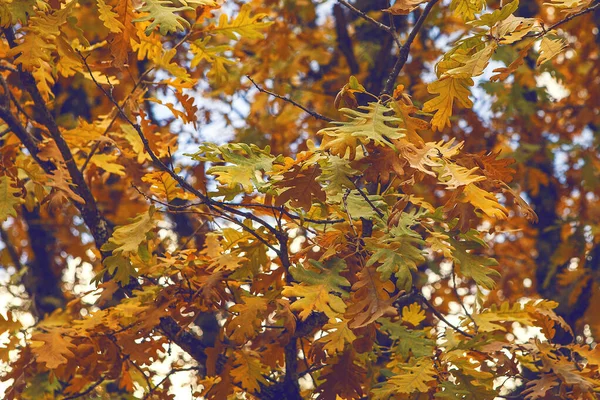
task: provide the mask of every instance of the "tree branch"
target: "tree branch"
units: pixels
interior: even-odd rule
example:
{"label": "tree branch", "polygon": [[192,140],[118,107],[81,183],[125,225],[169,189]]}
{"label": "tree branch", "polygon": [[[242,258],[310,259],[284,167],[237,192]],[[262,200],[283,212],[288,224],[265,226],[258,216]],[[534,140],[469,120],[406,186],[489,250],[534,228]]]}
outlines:
{"label": "tree branch", "polygon": [[[45,125],[52,138],[55,142],[63,158],[72,181],[76,185],[75,192],[84,199],[85,204],[74,203],[79,210],[86,224],[91,231],[98,249],[107,241],[110,236],[107,223],[101,216],[98,210],[96,202],[81,172],[78,168],[73,158],[70,148],[62,136],[59,128],[54,118],[47,107],[46,103],[38,89],[35,79],[32,74],[24,70],[20,64],[18,70],[19,77],[23,86],[33,100],[40,122]],[[14,34],[12,28],[4,28],[3,30],[11,49],[16,46]]]}
{"label": "tree branch", "polygon": [[307,108],[291,99],[267,90],[261,87],[248,75],[245,76],[252,82],[256,89],[260,92],[265,93],[272,96],[289,103],[301,109],[313,117],[317,119],[323,120],[328,122],[332,122],[334,120],[328,117],[327,117]]}
{"label": "tree branch", "polygon": [[427,306],[428,309],[431,310],[434,315],[440,320],[446,324],[457,332],[467,337],[472,338],[475,336],[468,333],[451,323],[427,300],[419,291],[416,294],[417,299],[422,303]]}
{"label": "tree branch", "polygon": [[369,22],[373,24],[378,28],[390,34],[396,43],[398,47],[401,47],[401,44],[399,40],[398,36],[396,32],[393,28],[378,21],[374,19],[368,15],[364,12],[358,9],[345,0],[338,0],[339,3],[343,5],[362,18]]}
{"label": "tree branch", "polygon": [[394,87],[395,82],[405,64],[408,59],[411,45],[419,32],[432,9],[439,0],[431,0],[424,9],[423,11],[409,35],[405,43],[401,46],[398,57],[395,64],[386,81],[384,88],[381,93],[380,96],[385,94],[390,95]]}

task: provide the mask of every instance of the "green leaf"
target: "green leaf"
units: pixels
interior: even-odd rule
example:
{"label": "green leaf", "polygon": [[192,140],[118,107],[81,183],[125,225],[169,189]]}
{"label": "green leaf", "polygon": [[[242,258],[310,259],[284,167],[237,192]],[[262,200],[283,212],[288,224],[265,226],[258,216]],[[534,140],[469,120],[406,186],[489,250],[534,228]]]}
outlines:
{"label": "green leaf", "polygon": [[450,7],[453,11],[457,13],[465,20],[471,20],[475,18],[475,14],[481,12],[486,4],[485,0],[452,0]]}
{"label": "green leaf", "polygon": [[115,229],[110,239],[102,248],[103,250],[108,251],[127,253],[137,253],[139,246],[146,240],[146,236],[154,227],[153,215],[155,211],[154,206],[151,206],[148,211],[137,215],[129,224],[121,226]]}
{"label": "green leaf", "polygon": [[346,263],[344,260],[335,257],[326,261],[324,264],[315,260],[309,260],[309,264],[317,270],[306,269],[300,264],[290,267],[290,272],[296,281],[302,282],[311,285],[325,285],[329,290],[345,294],[349,293],[343,287],[350,287],[350,282],[345,278],[339,275],[339,273],[347,268]]}
{"label": "green leaf", "polygon": [[371,102],[366,106],[359,106],[357,110],[345,108],[339,110],[350,120],[345,122],[332,122],[338,126],[321,129],[317,134],[324,135],[324,142],[322,146],[323,150],[331,150],[333,154],[346,158],[349,149],[350,158],[353,158],[355,142],[357,141],[365,145],[371,142],[379,146],[393,146],[390,140],[405,137],[404,130],[398,126],[403,121],[396,116],[393,110],[385,105],[380,103]]}
{"label": "green leaf", "polygon": [[428,392],[430,388],[428,383],[435,380],[437,373],[432,364],[431,360],[427,358],[423,358],[411,363],[401,364],[397,366],[401,372],[391,377],[385,382],[372,390],[373,399],[386,399],[399,393]]}
{"label": "green leaf", "polygon": [[211,167],[207,172],[216,176],[218,182],[230,188],[235,188],[240,186],[247,193],[253,192],[256,188],[260,190],[266,183],[262,178],[262,173],[271,171],[273,167],[273,163],[280,159],[273,157],[270,153],[270,147],[268,146],[263,150],[256,146],[243,143],[232,143],[220,146],[213,144],[203,144],[198,152],[194,154],[185,154],[198,161],[224,162],[229,164]]}
{"label": "green leaf", "polygon": [[460,268],[460,273],[467,277],[474,279],[476,283],[484,288],[491,290],[494,288],[495,284],[493,277],[500,277],[500,274],[495,270],[488,267],[499,265],[495,259],[470,253],[469,250],[472,250],[478,246],[473,243],[461,242],[451,239],[450,242],[454,248],[453,253],[454,259]]}
{"label": "green leaf", "polygon": [[127,285],[132,277],[137,276],[137,272],[128,258],[125,257],[120,254],[113,255],[105,258],[103,262],[107,272],[118,282],[122,285]]}
{"label": "green leaf", "polygon": [[149,36],[153,32],[156,27],[159,27],[159,31],[162,36],[172,32],[183,31],[190,26],[189,22],[181,16],[176,14],[177,12],[194,9],[192,7],[186,6],[175,7],[172,1],[168,0],[144,0],[144,5],[137,11],[149,14],[133,20],[135,22],[152,21],[145,31],[145,35]]}
{"label": "green leaf", "polygon": [[354,188],[354,185],[350,179],[350,178],[359,174],[359,172],[351,167],[349,161],[334,155],[331,155],[319,163],[322,171],[318,181],[323,184],[328,195],[335,195],[342,192],[347,188]]}
{"label": "green leaf", "polygon": [[427,337],[425,332],[421,330],[412,330],[403,325],[399,322],[393,322],[389,319],[382,318],[377,321],[381,323],[381,329],[387,332],[392,340],[394,340],[394,351],[398,353],[404,358],[408,358],[411,354],[415,357],[423,357],[430,356],[434,353],[435,342],[431,339]]}
{"label": "green leaf", "polygon": [[412,271],[417,271],[417,265],[425,261],[422,250],[418,247],[424,244],[424,240],[411,236],[405,236],[391,239],[391,243],[383,244],[379,240],[369,239],[367,246],[370,250],[374,251],[366,265],[371,266],[378,262],[382,264],[377,267],[377,271],[381,273],[382,280],[388,280],[393,273],[397,279],[396,287],[409,291],[412,287]]}
{"label": "green leaf", "polygon": [[486,26],[491,27],[497,23],[504,20],[514,13],[518,8],[519,4],[519,0],[513,0],[499,9],[495,10],[491,13],[484,14],[480,16],[478,20],[469,21],[468,24],[475,27]]}

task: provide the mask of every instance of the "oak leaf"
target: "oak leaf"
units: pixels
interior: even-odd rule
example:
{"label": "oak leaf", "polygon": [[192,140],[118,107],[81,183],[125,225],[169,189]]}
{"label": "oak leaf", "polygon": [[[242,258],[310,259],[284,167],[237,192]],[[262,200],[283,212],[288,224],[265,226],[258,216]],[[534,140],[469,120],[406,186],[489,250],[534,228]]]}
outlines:
{"label": "oak leaf", "polygon": [[402,320],[409,323],[415,327],[417,326],[426,318],[425,313],[417,303],[414,303],[409,306],[404,306],[402,310]]}
{"label": "oak leaf", "polygon": [[31,340],[33,341],[32,350],[38,363],[44,363],[48,369],[54,369],[68,362],[70,358],[76,357],[72,350],[77,346],[72,344],[71,340],[61,334],[60,329],[53,329],[46,333],[37,333],[32,336]]}
{"label": "oak leaf", "polygon": [[435,112],[431,123],[434,128],[440,131],[445,127],[450,125],[450,118],[452,114],[454,102],[456,101],[462,106],[466,108],[472,107],[473,104],[469,97],[470,92],[468,87],[473,85],[473,80],[470,78],[456,78],[451,76],[447,76],[428,85],[427,89],[432,94],[438,95],[424,104],[423,111],[428,112]]}
{"label": "oak leaf", "polygon": [[0,177],[0,222],[5,221],[10,216],[17,217],[16,207],[25,201],[17,195],[20,194],[21,190],[15,187],[16,182],[8,176],[5,175]]}

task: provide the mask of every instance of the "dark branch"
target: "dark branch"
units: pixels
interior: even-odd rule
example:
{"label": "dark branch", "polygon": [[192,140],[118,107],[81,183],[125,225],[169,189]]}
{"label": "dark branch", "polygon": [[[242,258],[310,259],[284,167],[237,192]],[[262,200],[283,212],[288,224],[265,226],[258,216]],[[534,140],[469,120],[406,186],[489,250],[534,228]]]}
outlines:
{"label": "dark branch", "polygon": [[431,0],[427,5],[420,16],[405,42],[400,49],[398,57],[395,64],[386,81],[384,88],[381,93],[380,96],[385,94],[390,95],[394,87],[395,82],[405,64],[408,59],[411,45],[419,32],[432,9],[439,0]]}
{"label": "dark branch", "polygon": [[305,107],[291,99],[267,90],[261,87],[248,75],[245,76],[252,82],[256,89],[260,92],[265,93],[289,103],[301,109],[313,117],[317,119],[323,120],[328,122],[332,122],[334,120],[328,117],[327,117]]}

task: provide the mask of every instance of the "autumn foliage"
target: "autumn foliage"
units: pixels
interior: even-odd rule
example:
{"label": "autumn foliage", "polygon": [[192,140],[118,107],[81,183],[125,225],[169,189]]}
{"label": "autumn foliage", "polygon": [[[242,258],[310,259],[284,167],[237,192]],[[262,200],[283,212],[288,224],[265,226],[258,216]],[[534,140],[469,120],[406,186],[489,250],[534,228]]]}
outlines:
{"label": "autumn foliage", "polygon": [[600,263],[600,3],[596,0],[451,0],[329,0],[226,0],[0,0],[0,242],[0,384],[6,399],[479,399],[597,399],[600,387]]}

